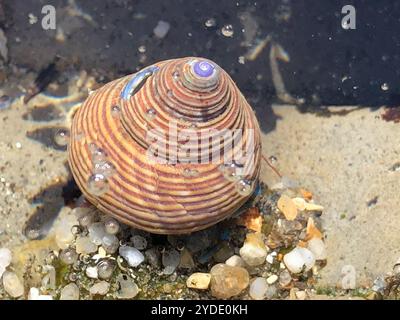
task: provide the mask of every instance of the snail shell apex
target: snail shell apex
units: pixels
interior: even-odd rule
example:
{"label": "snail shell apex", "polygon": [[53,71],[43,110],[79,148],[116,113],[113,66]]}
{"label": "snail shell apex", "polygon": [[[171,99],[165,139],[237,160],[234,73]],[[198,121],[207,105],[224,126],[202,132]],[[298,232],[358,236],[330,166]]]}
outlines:
{"label": "snail shell apex", "polygon": [[[154,233],[167,234],[182,234],[204,229],[224,219],[234,213],[251,195],[259,176],[261,151],[259,127],[253,111],[229,75],[213,62],[202,58],[189,57],[159,62],[136,73],[110,82],[91,94],[75,114],[72,122],[71,139],[68,149],[70,167],[76,181],[86,198],[100,210],[131,226]],[[155,141],[158,146],[152,154],[158,161],[148,157]],[[232,135],[224,134],[233,131]],[[251,146],[252,150],[245,148]]]}

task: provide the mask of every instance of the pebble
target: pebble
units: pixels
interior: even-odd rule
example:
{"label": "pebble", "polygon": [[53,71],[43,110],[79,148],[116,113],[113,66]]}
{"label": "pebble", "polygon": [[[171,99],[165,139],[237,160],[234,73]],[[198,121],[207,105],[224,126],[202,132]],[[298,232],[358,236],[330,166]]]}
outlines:
{"label": "pebble", "polygon": [[298,212],[296,205],[291,198],[286,195],[282,195],[278,201],[277,204],[278,209],[281,211],[287,220],[291,221],[296,219]]}
{"label": "pebble", "polygon": [[281,272],[279,276],[279,283],[281,287],[285,287],[287,286],[291,283],[292,279],[292,278],[288,270],[285,270]]}
{"label": "pebble", "polygon": [[168,33],[170,29],[170,24],[167,22],[160,20],[157,25],[153,30],[154,35],[158,38],[161,39],[165,37]]}
{"label": "pebble", "polygon": [[111,285],[107,282],[105,281],[101,281],[96,283],[89,289],[90,294],[95,295],[106,295],[109,290],[110,286]]}
{"label": "pebble", "polygon": [[60,249],[64,249],[68,248],[70,244],[74,241],[75,237],[71,230],[72,230],[73,226],[78,225],[79,225],[79,223],[75,215],[71,214],[67,214],[58,221],[54,229],[55,231],[55,239],[57,244]]}
{"label": "pebble", "polygon": [[173,249],[168,249],[170,250],[165,250],[162,255],[162,263],[165,268],[163,272],[167,275],[172,274],[178,266],[180,262],[180,254],[177,250]]}
{"label": "pebble", "polygon": [[12,259],[12,255],[10,250],[6,248],[0,248],[0,279],[8,266],[10,265]]}
{"label": "pebble", "polygon": [[97,245],[92,242],[89,237],[79,237],[76,241],[76,252],[79,254],[86,254],[95,253],[97,250]]}
{"label": "pebble", "polygon": [[277,253],[275,252],[271,252],[273,253],[268,254],[266,258],[266,262],[270,264],[273,264],[276,256],[277,256]]}
{"label": "pebble", "polygon": [[186,248],[182,250],[180,260],[179,267],[185,269],[191,269],[195,267],[195,263],[193,259],[192,255]]}
{"label": "pebble", "polygon": [[243,267],[245,266],[245,262],[244,261],[241,257],[237,255],[233,255],[228,259],[226,260],[225,264],[229,266],[236,267]]}
{"label": "pebble", "polygon": [[118,279],[118,284],[119,282],[120,289],[117,293],[117,297],[120,299],[131,299],[135,297],[138,294],[139,290],[138,286],[135,283],[132,278],[120,276]]}
{"label": "pebble", "polygon": [[307,296],[307,295],[306,291],[297,291],[296,293],[295,291],[296,298],[299,300],[306,300]]}
{"label": "pebble", "polygon": [[41,295],[39,289],[34,287],[31,287],[28,294],[28,300],[53,300],[53,297],[50,295]]}
{"label": "pebble", "polygon": [[61,290],[60,299],[61,300],[79,300],[80,293],[79,290],[78,286],[74,283],[71,283],[67,285]]}
{"label": "pebble", "polygon": [[114,271],[116,265],[114,261],[112,260],[107,259],[101,261],[97,264],[98,276],[101,279],[109,279],[112,275]]}
{"label": "pebble", "polygon": [[268,283],[266,279],[262,277],[256,277],[252,282],[250,286],[249,293],[250,297],[255,300],[271,299],[276,293],[276,288],[272,286],[268,285]]}
{"label": "pebble", "polygon": [[98,271],[97,267],[87,267],[85,271],[86,274],[89,278],[96,279],[98,278]]}
{"label": "pebble", "polygon": [[6,271],[3,274],[3,285],[4,289],[11,297],[16,298],[21,297],[24,293],[24,288],[23,284],[16,274],[14,272]]}
{"label": "pebble", "polygon": [[72,248],[69,248],[62,250],[59,255],[60,260],[64,263],[68,265],[74,264],[77,260],[78,256],[77,252],[73,249]]}
{"label": "pebble", "polygon": [[105,231],[109,234],[114,235],[118,233],[120,229],[120,226],[117,220],[114,219],[109,217],[104,222]]}
{"label": "pebble", "polygon": [[278,276],[276,275],[272,275],[267,278],[267,283],[270,285],[274,284],[278,279]]}
{"label": "pebble", "polygon": [[218,250],[213,256],[214,259],[216,263],[224,262],[235,253],[231,247],[225,242],[224,241],[222,245]]}
{"label": "pebble", "polygon": [[90,241],[91,240],[94,244],[98,245],[101,245],[102,243],[103,238],[106,234],[105,226],[103,222],[99,222],[91,224],[88,228]]}
{"label": "pebble", "polygon": [[316,260],[325,260],[327,257],[327,253],[325,244],[321,239],[317,238],[312,238],[312,239],[308,241],[308,245],[307,248],[313,253]]}
{"label": "pebble", "polygon": [[261,233],[249,233],[246,237],[243,247],[239,250],[240,255],[245,262],[250,266],[257,266],[261,265],[266,262],[267,252],[267,248],[264,243]]}
{"label": "pebble", "polygon": [[371,289],[375,292],[382,294],[384,294],[384,291],[387,285],[385,280],[384,277],[380,276],[374,280],[373,285]]}
{"label": "pebble", "polygon": [[161,255],[157,248],[152,248],[145,251],[145,256],[147,260],[153,267],[158,268],[160,265]]}
{"label": "pebble", "polygon": [[225,264],[220,263],[213,266],[210,272],[211,276],[211,292],[212,296],[218,299],[227,299],[238,295],[249,286],[249,274],[247,270],[243,268],[239,267],[235,267],[229,266]]}
{"label": "pebble", "polygon": [[203,290],[205,290],[209,287],[211,279],[211,275],[208,273],[192,273],[187,280],[186,284],[188,288]]}
{"label": "pebble", "polygon": [[143,237],[139,235],[136,235],[131,238],[131,242],[132,241],[134,247],[139,250],[143,250],[146,249],[147,245],[147,240]]}
{"label": "pebble", "polygon": [[303,271],[308,271],[314,266],[315,262],[315,258],[312,252],[305,248],[300,247],[296,247],[290,252],[285,255],[283,259],[284,262],[289,271],[293,273],[299,273]]}
{"label": "pebble", "polygon": [[121,246],[119,249],[119,253],[127,262],[131,267],[136,267],[140,265],[144,260],[144,256],[140,251],[135,248],[128,246]]}
{"label": "pebble", "polygon": [[102,246],[105,250],[107,253],[111,254],[115,253],[118,249],[119,245],[119,240],[115,235],[111,234],[105,234],[102,239]]}

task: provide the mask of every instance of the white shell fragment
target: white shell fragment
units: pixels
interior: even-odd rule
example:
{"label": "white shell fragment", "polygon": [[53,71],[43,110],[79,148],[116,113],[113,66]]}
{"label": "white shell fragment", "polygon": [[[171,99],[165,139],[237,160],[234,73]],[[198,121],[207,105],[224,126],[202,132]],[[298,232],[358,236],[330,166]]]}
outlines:
{"label": "white shell fragment", "polygon": [[283,259],[284,262],[289,271],[293,273],[299,273],[303,271],[308,271],[314,266],[315,262],[315,258],[313,253],[309,250],[305,248],[300,247],[296,247],[290,252],[285,255]]}

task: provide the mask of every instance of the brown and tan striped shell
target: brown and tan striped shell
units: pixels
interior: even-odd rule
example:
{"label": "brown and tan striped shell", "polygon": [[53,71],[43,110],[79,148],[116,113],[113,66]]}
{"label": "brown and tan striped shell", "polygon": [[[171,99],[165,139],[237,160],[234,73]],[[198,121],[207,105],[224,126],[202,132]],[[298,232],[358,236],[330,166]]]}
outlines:
{"label": "brown and tan striped shell", "polygon": [[[69,162],[74,178],[87,199],[100,210],[131,226],[158,234],[181,234],[203,229],[216,223],[233,214],[252,194],[258,179],[261,153],[259,127],[253,111],[229,75],[213,62],[200,58],[189,57],[159,62],[135,74],[112,81],[91,94],[73,117],[69,150]],[[210,76],[198,76],[193,70],[193,64],[208,63],[215,68]],[[158,148],[153,154],[165,161],[153,161],[148,154],[151,143],[156,141],[167,148]],[[255,152],[244,152],[241,157],[242,163],[236,161],[236,154],[252,144]],[[234,134],[212,139],[225,130],[243,133],[238,136]],[[226,156],[211,158],[216,151]],[[190,150],[197,150],[194,161]],[[237,173],[237,168],[242,169],[243,176]],[[170,130],[175,125],[176,130]]]}

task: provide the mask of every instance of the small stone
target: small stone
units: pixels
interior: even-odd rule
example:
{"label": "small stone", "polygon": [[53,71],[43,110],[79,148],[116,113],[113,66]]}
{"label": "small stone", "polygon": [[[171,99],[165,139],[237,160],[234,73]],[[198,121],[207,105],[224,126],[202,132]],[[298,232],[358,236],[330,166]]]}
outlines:
{"label": "small stone", "polygon": [[266,279],[262,277],[256,277],[252,282],[250,286],[249,293],[250,297],[255,300],[262,300],[268,298],[268,299],[272,298],[276,291],[273,286],[269,286]]}
{"label": "small stone", "polygon": [[34,287],[31,287],[28,294],[28,300],[53,300],[53,297],[50,295],[41,295],[39,289]]}
{"label": "small stone", "polygon": [[195,263],[191,254],[190,251],[185,248],[186,249],[182,250],[181,254],[179,267],[185,269],[191,269],[195,267]]}
{"label": "small stone", "polygon": [[98,277],[101,279],[110,279],[114,271],[116,265],[114,261],[109,259],[108,259],[100,261],[97,265]]}
{"label": "small stone", "polygon": [[3,274],[3,285],[4,289],[11,297],[16,298],[21,297],[24,293],[24,288],[23,284],[16,274],[14,272],[6,271]]}
{"label": "small stone", "polygon": [[385,280],[384,277],[380,276],[381,277],[378,277],[374,280],[373,285],[371,289],[375,292],[382,294],[384,294],[384,291],[387,285]]}
{"label": "small stone", "polygon": [[120,226],[118,221],[114,219],[109,217],[104,222],[105,231],[109,234],[114,235],[118,233],[120,229]]}
{"label": "small stone", "polygon": [[250,266],[257,266],[261,265],[266,262],[267,252],[267,248],[264,243],[261,233],[251,233],[247,234],[245,242],[239,253],[243,260]]}
{"label": "small stone", "polygon": [[234,252],[231,246],[230,246],[225,242],[224,241],[220,248],[213,256],[215,262],[220,263],[224,262],[230,257],[234,254]]}
{"label": "small stone", "polygon": [[275,252],[271,252],[273,253],[268,254],[266,258],[266,262],[270,264],[273,264],[276,256],[277,256],[277,253]]}
{"label": "small stone", "polygon": [[307,298],[307,294],[306,291],[297,291],[296,293],[295,291],[296,298],[299,300],[305,300]]}
{"label": "small stone", "polygon": [[10,250],[6,248],[0,248],[0,279],[8,266],[10,265],[12,259],[12,255]]}
{"label": "small stone", "polygon": [[248,287],[249,283],[249,274],[247,270],[243,268],[239,267],[232,267],[225,264],[220,263],[213,266],[210,272],[211,276],[211,293],[215,298],[220,299],[227,299],[239,295],[242,291]]}
{"label": "small stone", "polygon": [[308,271],[314,266],[315,262],[315,258],[312,252],[305,248],[300,247],[296,247],[290,252],[285,255],[283,259],[284,262],[289,271],[293,273],[299,273],[303,271]]}
{"label": "small stone", "polygon": [[89,237],[81,237],[76,240],[76,252],[79,254],[86,254],[95,253],[97,250],[97,245],[92,242]]}
{"label": "small stone", "polygon": [[97,279],[98,277],[98,271],[97,267],[87,267],[85,272],[88,277],[93,279]]}
{"label": "small stone", "polygon": [[312,238],[308,243],[308,249],[313,253],[316,260],[325,260],[327,257],[326,247],[324,242],[321,239],[317,238]]}
{"label": "small stone", "polygon": [[245,267],[245,263],[243,259],[239,256],[238,255],[234,255],[230,257],[230,258],[226,260],[225,264],[229,266],[236,267]]}
{"label": "small stone", "polygon": [[119,246],[119,240],[115,235],[111,234],[105,234],[102,239],[102,246],[105,250],[107,253],[112,254],[116,252]]}
{"label": "small stone", "polygon": [[282,195],[278,201],[277,204],[278,209],[283,213],[286,219],[290,221],[296,219],[298,212],[298,210],[295,204],[292,200],[291,198],[286,195]]}
{"label": "small stone", "polygon": [[139,250],[143,250],[146,249],[147,245],[147,240],[143,237],[139,235],[136,235],[132,237],[131,240],[133,242],[133,246],[137,249]]}
{"label": "small stone", "polygon": [[78,256],[77,252],[73,249],[72,248],[69,248],[62,250],[59,255],[60,260],[64,263],[68,265],[74,264],[77,260]]}
{"label": "small stone", "polygon": [[74,283],[71,283],[67,285],[61,290],[60,300],[79,300],[80,293],[79,290],[78,286]]}
{"label": "small stone", "polygon": [[298,197],[294,198],[292,200],[296,206],[299,211],[304,211],[306,207],[306,203],[305,199]]}
{"label": "small stone", "polygon": [[291,283],[292,279],[292,278],[288,270],[285,270],[281,272],[279,276],[279,283],[281,287],[285,287],[287,286]]}
{"label": "small stone", "polygon": [[274,284],[278,279],[278,276],[276,275],[272,275],[267,278],[267,283],[270,285]]}
{"label": "small stone", "polygon": [[170,24],[167,22],[160,20],[155,28],[154,28],[153,32],[156,37],[160,39],[164,38],[167,34],[168,33],[170,28]]}
{"label": "small stone", "polygon": [[147,260],[152,266],[156,268],[160,267],[161,255],[157,248],[152,248],[145,251],[145,256]]}
{"label": "small stone", "polygon": [[95,295],[105,295],[109,291],[110,285],[108,282],[104,281],[102,281],[95,283],[89,290],[90,294]]}
{"label": "small stone", "polygon": [[131,299],[135,297],[138,294],[139,290],[138,286],[135,283],[131,278],[125,276],[119,276],[118,281],[120,288],[120,289],[117,293],[117,297],[120,299]]}
{"label": "small stone", "polygon": [[103,238],[106,234],[105,226],[103,222],[92,223],[88,228],[90,241],[91,240],[94,244],[99,245],[103,244],[102,243],[102,240]]}
{"label": "small stone", "polygon": [[193,273],[187,280],[186,284],[188,288],[203,290],[204,290],[208,289],[211,279],[211,275],[207,273]]}
{"label": "small stone", "polygon": [[171,250],[165,250],[162,255],[162,263],[165,268],[164,270],[164,274],[168,275],[173,273],[178,266],[180,262],[180,254],[177,250],[173,249],[169,249]]}
{"label": "small stone", "polygon": [[119,253],[127,262],[131,267],[136,267],[140,265],[144,260],[144,256],[140,251],[135,248],[127,246],[121,246],[119,249]]}
{"label": "small stone", "polygon": [[74,241],[75,237],[72,232],[72,228],[77,225],[80,225],[75,215],[70,212],[66,213],[60,212],[61,219],[56,222],[54,228],[55,235],[55,239],[57,244],[60,249],[64,249],[68,248],[70,244]]}

